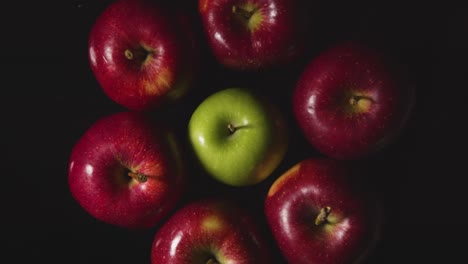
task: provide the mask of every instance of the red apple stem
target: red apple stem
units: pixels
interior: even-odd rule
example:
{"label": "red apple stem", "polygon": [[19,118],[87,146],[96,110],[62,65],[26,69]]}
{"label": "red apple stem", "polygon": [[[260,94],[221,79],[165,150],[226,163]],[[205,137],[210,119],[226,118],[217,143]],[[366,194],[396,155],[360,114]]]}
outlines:
{"label": "red apple stem", "polygon": [[356,95],[352,95],[349,100],[349,103],[353,106],[357,105],[359,102],[359,101],[363,100],[367,103],[371,103],[374,102],[372,98],[366,96]]}
{"label": "red apple stem", "polygon": [[149,54],[153,54],[155,52],[146,49],[144,48],[141,48],[137,49],[126,49],[124,52],[125,57],[129,60],[135,60],[135,59],[139,61],[145,61]]}
{"label": "red apple stem", "polygon": [[232,8],[232,12],[235,14],[242,16],[244,19],[249,20],[255,11],[256,10],[249,11],[245,9],[234,5]]}
{"label": "red apple stem", "polygon": [[321,208],[320,212],[316,218],[315,221],[315,225],[320,225],[326,222],[327,222],[327,218],[329,215],[331,211],[331,207],[327,206],[323,208]]}
{"label": "red apple stem", "polygon": [[210,257],[207,261],[206,264],[219,264],[219,262],[214,258]]}
{"label": "red apple stem", "polygon": [[128,172],[128,176],[129,176],[138,181],[139,182],[146,182],[147,180],[147,176],[143,174],[131,172]]}

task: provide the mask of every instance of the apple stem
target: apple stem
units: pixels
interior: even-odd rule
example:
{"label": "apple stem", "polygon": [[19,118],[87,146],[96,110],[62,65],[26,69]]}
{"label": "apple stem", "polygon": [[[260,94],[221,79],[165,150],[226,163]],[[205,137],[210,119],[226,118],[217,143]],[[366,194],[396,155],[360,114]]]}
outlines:
{"label": "apple stem", "polygon": [[126,49],[124,52],[125,57],[129,60],[133,60],[136,59],[140,61],[145,61],[149,54],[151,54],[154,52],[144,49],[145,48],[142,48],[138,49],[130,50],[132,49]]}
{"label": "apple stem", "polygon": [[219,264],[219,263],[215,258],[211,257],[207,260],[206,264]]}
{"label": "apple stem", "polygon": [[255,11],[256,10],[248,11],[240,7],[234,5],[232,8],[232,12],[241,16],[247,20],[249,20]]}
{"label": "apple stem", "polygon": [[234,134],[237,129],[235,126],[230,123],[229,123],[227,127],[230,133],[233,134]]}
{"label": "apple stem", "polygon": [[323,208],[322,207],[319,214],[318,215],[315,220],[315,225],[320,225],[326,222],[329,215],[331,211],[331,207],[327,206]]}
{"label": "apple stem", "polygon": [[131,172],[132,171],[128,172],[128,176],[130,176],[131,177],[139,182],[146,182],[147,180],[147,176],[143,174]]}
{"label": "apple stem", "polygon": [[358,95],[354,95],[350,97],[349,102],[352,106],[355,106],[359,104],[359,103],[367,105],[370,105],[370,103],[375,102],[370,97]]}
{"label": "apple stem", "polygon": [[231,135],[235,133],[238,129],[245,128],[249,127],[247,126],[249,125],[234,126],[233,124],[229,123],[227,126],[228,130]]}

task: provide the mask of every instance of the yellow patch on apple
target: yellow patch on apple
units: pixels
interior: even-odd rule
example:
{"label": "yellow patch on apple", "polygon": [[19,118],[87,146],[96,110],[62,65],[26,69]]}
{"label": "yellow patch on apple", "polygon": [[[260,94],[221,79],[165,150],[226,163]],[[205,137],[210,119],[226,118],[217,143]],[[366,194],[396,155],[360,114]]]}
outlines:
{"label": "yellow patch on apple", "polygon": [[164,68],[159,71],[157,76],[155,80],[154,81],[148,80],[143,80],[145,89],[146,94],[155,95],[161,94],[169,90],[173,79],[171,72],[167,69]]}
{"label": "yellow patch on apple", "polygon": [[156,176],[156,177],[163,174],[163,171],[161,165],[158,163],[149,162],[141,165],[141,171],[145,172],[147,174],[152,176]]}
{"label": "yellow patch on apple", "polygon": [[224,225],[222,221],[217,217],[212,215],[207,217],[202,220],[202,229],[205,231],[210,232],[217,231],[223,228]]}
{"label": "yellow patch on apple", "polygon": [[201,0],[199,3],[199,10],[200,12],[204,12],[206,10],[208,3],[209,0]]}
{"label": "yellow patch on apple", "polygon": [[288,180],[295,175],[297,175],[297,173],[300,167],[300,164],[296,164],[284,173],[273,183],[268,192],[268,197],[270,197],[274,195],[284,184]]}

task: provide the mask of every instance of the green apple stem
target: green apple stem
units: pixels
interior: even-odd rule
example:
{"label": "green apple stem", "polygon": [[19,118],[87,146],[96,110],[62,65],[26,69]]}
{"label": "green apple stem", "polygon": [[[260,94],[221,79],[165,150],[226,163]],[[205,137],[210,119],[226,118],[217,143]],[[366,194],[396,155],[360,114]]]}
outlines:
{"label": "green apple stem", "polygon": [[211,257],[207,260],[206,264],[219,264],[219,263],[215,258]]}
{"label": "green apple stem", "polygon": [[243,128],[248,127],[248,125],[234,126],[233,124],[229,123],[227,126],[227,128],[229,132],[232,135],[233,134],[239,129]]}
{"label": "green apple stem", "polygon": [[234,5],[232,8],[232,12],[235,14],[239,15],[245,19],[248,20],[250,19],[255,11],[256,10],[253,10],[249,11],[245,9]]}
{"label": "green apple stem", "polygon": [[315,225],[320,225],[326,222],[327,222],[327,218],[329,215],[331,211],[331,207],[327,206],[323,208],[321,208],[320,212],[316,218],[315,221]]}
{"label": "green apple stem", "polygon": [[142,183],[147,181],[147,176],[143,174],[133,172],[129,171],[131,172],[128,172],[128,176],[132,177],[133,179],[137,180],[137,181]]}
{"label": "green apple stem", "polygon": [[237,129],[235,126],[230,123],[229,123],[227,127],[229,131],[231,134],[235,133],[235,132]]}

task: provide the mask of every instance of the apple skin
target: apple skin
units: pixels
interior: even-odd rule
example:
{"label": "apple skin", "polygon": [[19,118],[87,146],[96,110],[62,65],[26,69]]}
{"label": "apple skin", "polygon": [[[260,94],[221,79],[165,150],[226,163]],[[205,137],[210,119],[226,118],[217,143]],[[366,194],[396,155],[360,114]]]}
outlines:
{"label": "apple skin", "polygon": [[[301,264],[310,263],[334,264],[339,263],[358,263],[364,259],[380,239],[382,223],[382,209],[381,205],[371,191],[364,188],[355,172],[348,162],[324,158],[308,158],[297,163],[278,178],[271,186],[265,200],[265,214],[270,230],[282,253],[289,263]],[[330,207],[329,214],[322,223],[315,224],[322,208]]]}
{"label": "apple skin", "polygon": [[102,118],[94,123],[77,142],[73,148],[69,162],[69,171],[68,180],[71,193],[76,201],[93,217],[108,224],[131,229],[143,229],[153,227],[173,210],[185,191],[185,171],[181,155],[181,150],[171,130],[166,124],[158,122],[142,114],[134,112],[121,112]]}
{"label": "apple skin", "polygon": [[303,71],[296,85],[293,96],[293,111],[298,125],[309,142],[322,153],[332,158],[354,160],[364,158],[374,154],[393,142],[403,129],[409,118],[414,104],[415,90],[409,79],[398,65],[384,57],[384,53],[356,41],[348,41],[331,47],[321,53],[309,63]]}
{"label": "apple skin", "polygon": [[[303,33],[305,25],[299,1],[285,0],[254,0],[250,1],[240,0],[199,0],[199,12],[208,43],[214,55],[221,64],[231,69],[249,71],[258,70],[280,65],[284,65],[294,60],[304,52],[304,44]],[[242,10],[250,11],[255,9],[249,20],[244,20]]]}
{"label": "apple skin", "polygon": [[[236,186],[254,185],[266,179],[277,167],[284,157],[288,146],[288,133],[284,117],[268,98],[246,88],[227,88],[216,92],[204,99],[197,107],[190,118],[188,128],[189,139],[193,150],[201,165],[213,178],[227,185]],[[231,124],[235,131],[229,131]]]}
{"label": "apple skin", "polygon": [[89,33],[88,48],[88,58],[93,73],[106,95],[117,103],[131,110],[145,111],[152,110],[174,101],[185,95],[189,91],[195,80],[197,73],[195,66],[198,60],[195,33],[191,26],[191,16],[183,10],[177,10],[171,6],[145,0],[118,0],[106,7],[96,20]]}
{"label": "apple skin", "polygon": [[209,264],[250,264],[267,264],[272,263],[270,258],[271,253],[264,235],[257,226],[258,224],[248,211],[244,210],[237,204],[222,198],[206,198],[202,200],[192,201],[180,209],[165,222],[155,235],[151,251],[151,263],[155,264],[159,263],[186,264],[196,263]]}

